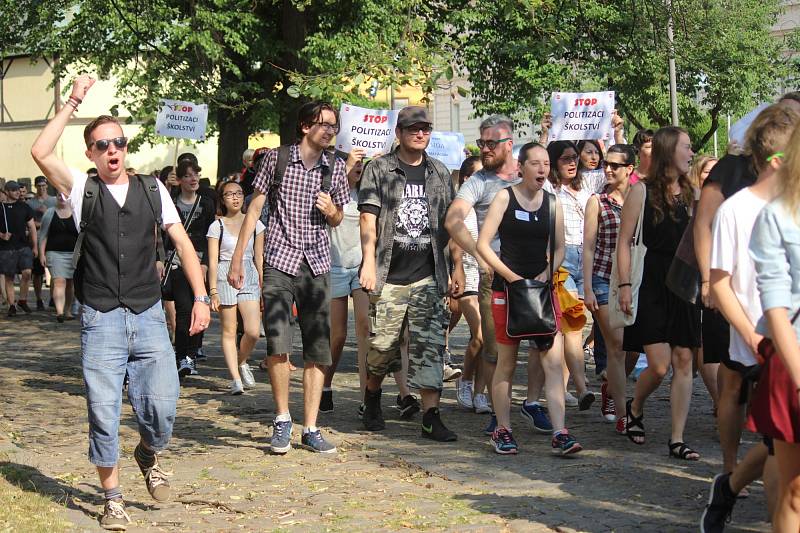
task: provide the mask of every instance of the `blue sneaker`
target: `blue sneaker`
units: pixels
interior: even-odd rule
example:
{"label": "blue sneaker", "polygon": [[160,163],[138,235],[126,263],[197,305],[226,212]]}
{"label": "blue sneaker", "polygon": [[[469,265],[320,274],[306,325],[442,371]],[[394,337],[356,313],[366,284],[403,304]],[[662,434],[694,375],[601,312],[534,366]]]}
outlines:
{"label": "blue sneaker", "polygon": [[553,428],[547,412],[540,403],[528,404],[526,400],[520,409],[520,413],[531,422],[535,430],[541,433],[551,433]]}
{"label": "blue sneaker", "polygon": [[490,436],[494,433],[497,428],[497,421],[496,417],[494,413],[492,413],[490,421],[488,425],[483,431],[484,435]]}
{"label": "blue sneaker", "polygon": [[568,433],[569,432],[565,429],[553,436],[551,445],[553,454],[564,456],[576,453],[582,450],[582,447],[574,437]]}
{"label": "blue sneaker", "polygon": [[336,447],[324,439],[320,430],[318,430],[311,432],[304,432],[302,435],[301,443],[303,447],[311,451],[319,453],[336,453],[337,451]]}
{"label": "blue sneaker", "polygon": [[279,421],[275,420],[273,423],[273,431],[270,443],[271,452],[274,454],[285,454],[291,449],[291,443],[292,421]]}
{"label": "blue sneaker", "polygon": [[506,428],[501,426],[496,429],[492,435],[491,439],[491,443],[493,446],[496,453],[503,455],[518,454],[518,446],[512,435],[511,431]]}

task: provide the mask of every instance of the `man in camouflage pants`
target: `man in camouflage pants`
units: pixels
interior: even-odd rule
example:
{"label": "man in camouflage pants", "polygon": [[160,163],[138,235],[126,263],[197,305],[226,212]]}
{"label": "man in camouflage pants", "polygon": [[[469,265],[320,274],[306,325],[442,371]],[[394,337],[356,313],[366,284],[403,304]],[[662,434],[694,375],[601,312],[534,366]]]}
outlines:
{"label": "man in camouflage pants", "polygon": [[381,409],[381,384],[386,374],[401,370],[401,344],[405,327],[409,333],[409,358],[408,381],[410,387],[420,390],[423,407],[422,436],[438,441],[455,441],[458,437],[442,423],[438,408],[442,387],[446,328],[450,319],[445,299],[448,289],[448,264],[445,254],[449,239],[443,219],[455,193],[445,164],[425,154],[432,130],[432,123],[425,108],[412,106],[400,111],[396,130],[399,146],[395,151],[368,164],[362,176],[359,195],[360,223],[363,256],[360,278],[361,286],[370,293],[370,343],[367,359],[368,376],[364,402],[363,424],[367,430],[376,431],[385,427]]}

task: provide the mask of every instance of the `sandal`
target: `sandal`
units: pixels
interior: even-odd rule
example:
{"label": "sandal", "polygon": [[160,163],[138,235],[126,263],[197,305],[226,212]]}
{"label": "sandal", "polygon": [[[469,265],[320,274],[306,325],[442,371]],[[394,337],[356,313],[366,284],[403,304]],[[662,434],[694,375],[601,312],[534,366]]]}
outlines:
{"label": "sandal", "polygon": [[632,403],[633,399],[629,399],[626,403],[626,429],[625,433],[631,442],[638,445],[645,445],[644,441],[639,442],[633,439],[640,437],[645,438],[645,432],[642,419],[643,419],[643,413],[637,417],[632,414]]}
{"label": "sandal", "polygon": [[669,451],[669,456],[672,457],[684,460],[693,461],[697,461],[700,457],[699,453],[695,451],[682,442],[674,442],[668,441]]}

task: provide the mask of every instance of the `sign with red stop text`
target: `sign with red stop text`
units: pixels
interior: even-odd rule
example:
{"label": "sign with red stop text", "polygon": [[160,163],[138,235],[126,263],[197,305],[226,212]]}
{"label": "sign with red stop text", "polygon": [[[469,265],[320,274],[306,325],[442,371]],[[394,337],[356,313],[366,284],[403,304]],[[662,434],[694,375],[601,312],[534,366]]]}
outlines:
{"label": "sign with red stop text", "polygon": [[552,92],[551,107],[552,126],[549,133],[549,141],[590,139],[608,141],[613,140],[613,129],[610,124],[615,106],[615,91],[606,91],[604,92],[576,93]]}
{"label": "sign with red stop text", "polygon": [[156,133],[165,137],[191,139],[201,141],[205,140],[208,112],[208,106],[204,104],[198,104],[190,102],[162,99],[160,103],[155,128]]}
{"label": "sign with red stop text", "polygon": [[395,137],[395,130],[398,114],[398,110],[378,109],[369,109],[356,106],[344,102],[340,109],[339,121],[341,125],[340,130],[336,137],[335,145],[337,150],[348,153],[354,148],[364,148],[366,157],[373,157],[377,155],[386,153],[390,150]]}

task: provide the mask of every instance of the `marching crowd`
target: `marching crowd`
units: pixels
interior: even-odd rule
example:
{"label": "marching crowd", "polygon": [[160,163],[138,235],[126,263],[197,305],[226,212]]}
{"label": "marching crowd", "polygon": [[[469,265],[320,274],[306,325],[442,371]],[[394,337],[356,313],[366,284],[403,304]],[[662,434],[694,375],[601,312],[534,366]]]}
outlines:
{"label": "marching crowd", "polygon": [[[35,178],[37,194],[25,204],[16,181],[4,183],[0,265],[9,312],[31,312],[26,300],[30,279],[41,310],[41,281],[47,267],[58,322],[71,318],[73,291],[80,305],[82,360],[89,414],[89,460],[96,465],[106,500],[101,526],[123,531],[128,521],[118,477],[118,430],[124,384],[142,435],[134,455],[154,500],[169,499],[169,482],[157,458],[170,439],[181,380],[196,373],[212,311],[219,315],[231,394],[241,394],[256,383],[248,362],[260,334],[266,338],[266,357],[258,364],[268,372],[276,411],[269,447],[277,455],[290,451],[293,426],[289,398],[293,330],[298,326],[302,342],[302,446],[318,453],[337,452],[317,424],[318,414],[334,410],[333,380],[346,341],[349,306],[352,297],[362,402],[357,414],[367,432],[385,429],[382,381],[391,373],[401,393],[392,401],[406,420],[421,411],[421,437],[443,442],[458,440],[438,409],[445,381],[455,379],[458,406],[489,415],[485,432],[495,453],[512,456],[521,450],[512,430],[511,391],[520,343],[527,341],[527,395],[519,411],[533,430],[550,435],[553,453],[564,457],[582,451],[578,436],[568,430],[568,404],[586,412],[597,402],[602,419],[634,445],[646,444],[646,401],[670,372],[671,435],[667,452],[678,461],[701,458],[685,434],[695,369],[702,376],[714,405],[723,456],[723,471],[713,479],[700,530],[723,531],[740,493],[763,476],[774,531],[800,531],[800,323],[800,109],[800,93],[788,93],[753,119],[743,146],[733,145],[721,160],[694,154],[688,132],[677,127],[638,131],[629,145],[624,141],[622,118],[615,117],[613,142],[548,140],[548,116],[543,120],[541,138],[514,149],[514,122],[501,114],[487,117],[480,126],[479,156],[467,157],[456,176],[426,152],[433,126],[426,108],[410,106],[399,111],[394,150],[366,161],[362,150],[341,154],[327,151],[339,129],[337,110],[325,102],[306,103],[299,111],[296,144],[246,152],[242,176],[203,186],[197,157],[186,153],[157,177],[125,172],[127,140],[117,119],[103,115],[87,125],[84,134],[92,173],[69,170],[53,151],[65,126],[94,83],[80,75],[68,101],[33,143],[32,156],[45,175]],[[471,334],[460,369],[449,359],[448,334],[463,316]],[[593,355],[601,384],[598,402],[585,375],[585,357]],[[739,460],[738,447],[744,426],[764,437]],[[648,362],[630,391],[627,380],[642,353]],[[20,274],[20,299],[15,301],[14,278]],[[59,192],[55,198],[46,195],[48,182]],[[578,396],[566,391],[570,379]]]}

